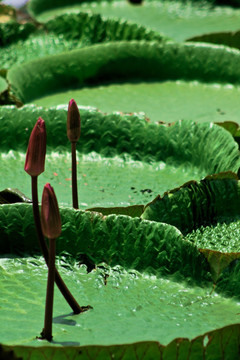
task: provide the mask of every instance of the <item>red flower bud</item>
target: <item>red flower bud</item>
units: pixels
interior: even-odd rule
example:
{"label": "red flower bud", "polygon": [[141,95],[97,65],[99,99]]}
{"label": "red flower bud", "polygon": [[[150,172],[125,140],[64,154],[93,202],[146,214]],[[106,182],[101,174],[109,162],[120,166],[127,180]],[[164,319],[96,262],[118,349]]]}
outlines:
{"label": "red flower bud", "polygon": [[80,136],[81,130],[81,124],[80,115],[77,104],[76,103],[74,99],[71,99],[69,102],[68,108],[67,121],[67,135],[70,141],[73,142],[77,142]]}
{"label": "red flower bud", "polygon": [[41,214],[42,228],[43,234],[50,239],[54,239],[58,237],[60,235],[61,231],[61,220],[56,196],[54,190],[48,182],[44,187],[42,198]]}
{"label": "red flower bud", "polygon": [[46,150],[46,134],[45,123],[44,121],[40,116],[34,127],[30,136],[27,152],[26,157],[24,169],[29,175],[33,176],[37,176],[41,174],[44,170]]}

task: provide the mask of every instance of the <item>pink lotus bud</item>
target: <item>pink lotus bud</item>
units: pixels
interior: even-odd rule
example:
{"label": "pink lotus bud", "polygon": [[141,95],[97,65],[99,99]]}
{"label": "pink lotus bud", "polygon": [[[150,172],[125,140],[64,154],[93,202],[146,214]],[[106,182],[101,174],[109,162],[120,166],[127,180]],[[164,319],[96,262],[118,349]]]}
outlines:
{"label": "pink lotus bud", "polygon": [[81,130],[81,124],[80,115],[77,104],[76,103],[74,99],[71,99],[69,102],[68,108],[67,121],[67,135],[70,141],[73,142],[77,142],[80,136]]}
{"label": "pink lotus bud", "polygon": [[24,169],[29,175],[33,176],[37,176],[41,174],[44,170],[46,150],[46,134],[45,123],[44,121],[40,116],[34,127],[30,136],[27,152],[26,157]]}
{"label": "pink lotus bud", "polygon": [[42,228],[43,234],[50,239],[54,239],[58,237],[60,235],[61,231],[61,220],[56,196],[54,190],[48,182],[44,187],[42,198],[41,214]]}

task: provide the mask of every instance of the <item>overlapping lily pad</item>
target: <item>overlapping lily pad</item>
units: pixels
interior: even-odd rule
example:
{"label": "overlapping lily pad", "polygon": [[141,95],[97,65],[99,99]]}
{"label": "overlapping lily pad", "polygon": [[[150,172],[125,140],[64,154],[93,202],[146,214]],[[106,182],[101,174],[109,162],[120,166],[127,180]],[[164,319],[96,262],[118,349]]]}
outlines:
{"label": "overlapping lily pad", "polygon": [[[169,223],[176,226],[186,235],[186,239],[194,243],[209,262],[214,282],[218,284],[219,276],[221,279],[219,288],[229,295],[240,296],[239,286],[233,282],[239,267],[238,263],[240,258],[238,229],[240,216],[239,205],[239,181],[237,176],[232,173],[224,173],[217,175],[207,177],[199,183],[195,182],[190,182],[179,188],[165,194],[162,198],[159,196],[146,206],[141,217],[145,219]],[[223,280],[225,272],[231,279],[232,284]],[[231,274],[227,269],[231,263]]]}
{"label": "overlapping lily pad", "polygon": [[46,57],[11,68],[8,73],[8,79],[14,96],[24,103],[36,103],[40,105],[49,106],[63,103],[66,98],[74,97],[79,105],[90,105],[98,107],[103,111],[110,112],[114,110],[127,112],[138,111],[144,111],[154,121],[172,122],[181,119],[188,119],[202,121],[222,121],[227,120],[238,121],[240,111],[238,99],[239,95],[240,63],[240,51],[219,46],[207,45],[164,43],[165,44],[133,41],[126,42],[122,41],[96,45],[53,56]]}
{"label": "overlapping lily pad", "polygon": [[[238,351],[239,333],[238,317],[239,307],[238,301],[225,298],[213,291],[208,262],[192,243],[185,240],[177,229],[171,225],[114,215],[103,217],[97,213],[85,212],[62,208],[61,212],[63,231],[58,241],[57,248],[60,255],[58,266],[74,292],[82,303],[91,303],[94,309],[82,315],[73,316],[58,293],[55,298],[54,331],[55,340],[51,345],[57,349],[52,351],[52,357],[57,358],[59,345],[64,345],[67,352],[71,353],[69,346],[81,346],[77,349],[84,352],[87,360],[94,350],[91,345],[103,344],[94,348],[97,352],[115,353],[116,349],[108,345],[126,343],[120,347],[124,352],[129,350],[127,343],[137,341],[151,341],[146,343],[149,353],[146,357],[151,356],[153,344],[152,339],[168,346],[159,346],[156,353],[166,352],[167,359],[179,358],[178,343],[185,341],[187,346],[182,347],[183,355],[201,356],[219,355],[226,351],[231,356]],[[30,356],[46,356],[49,350],[46,343],[35,339],[44,309],[43,303],[46,267],[41,258],[36,257],[37,241],[33,222],[32,207],[26,203],[0,206],[0,225],[2,230],[1,254],[12,254],[10,259],[8,255],[1,255],[1,282],[3,301],[0,314],[7,322],[10,333],[1,328],[6,350],[14,349],[15,354],[22,355],[26,358]],[[184,339],[177,339],[167,345],[171,337],[183,336],[193,338],[198,332],[202,333],[228,324],[236,324],[213,331],[191,341]],[[19,326],[16,322],[16,313],[18,320],[27,327],[23,333],[19,332]],[[29,347],[11,347],[11,343],[39,347],[39,351]],[[81,264],[86,262],[86,256],[92,263],[87,274],[87,267]],[[14,299],[14,312],[9,313],[10,299]],[[215,337],[217,346],[212,349],[210,345]],[[19,258],[18,252],[30,255],[24,258]],[[204,319],[203,324],[199,319],[200,313]],[[167,325],[170,332],[164,330]],[[135,344],[137,350],[141,344]],[[111,326],[114,318],[115,327]],[[107,313],[103,310],[110,307]],[[229,314],[226,319],[226,308]],[[197,349],[193,348],[198,341]],[[93,264],[98,264],[95,270]],[[227,350],[230,342],[231,349]]]}
{"label": "overlapping lily pad", "polygon": [[[206,123],[200,124],[182,121],[175,124],[170,127],[147,122],[142,116],[113,114],[105,115],[93,109],[80,109],[82,120],[82,135],[78,146],[80,203],[82,208],[127,206],[139,204],[143,206],[160,193],[181,185],[185,182],[193,179],[198,180],[209,174],[230,170],[236,172],[240,166],[238,147],[229,133],[215,125]],[[60,204],[71,205],[71,169],[70,146],[66,134],[66,126],[67,106],[47,109],[33,106],[25,106],[19,109],[13,106],[0,108],[0,113],[2,133],[1,152],[1,167],[4,174],[0,182],[2,190],[8,187],[20,189],[26,196],[31,197],[29,176],[23,170],[26,149],[30,132],[39,115],[45,120],[48,137],[48,152],[46,162],[46,170],[39,179],[41,187],[50,180],[56,191]]]}
{"label": "overlapping lily pad", "polygon": [[[31,0],[29,4],[29,10],[31,14],[37,18],[39,22],[44,22],[58,15],[66,13],[72,13],[88,11],[101,14],[109,18],[119,18],[126,19],[145,26],[179,41],[183,41],[195,35],[200,35],[206,33],[220,31],[234,31],[239,30],[239,21],[238,23],[239,9],[228,7],[213,6],[211,0],[209,3],[202,1],[190,1],[186,2],[182,1],[145,1],[137,6],[126,1],[108,1],[104,2],[82,1],[71,0],[67,5],[64,1],[51,1]],[[229,1],[224,5],[232,5]]]}
{"label": "overlapping lily pad", "polygon": [[[45,119],[48,133],[48,149],[45,173],[40,176],[40,187],[49,180],[54,187],[61,205],[62,233],[57,243],[58,267],[80,304],[93,306],[92,310],[74,317],[58,292],[55,297],[54,330],[54,341],[50,344],[34,338],[41,333],[44,308],[46,266],[40,256],[33,221],[31,204],[0,204],[0,278],[2,293],[0,320],[4,325],[0,330],[0,356],[28,359],[80,357],[84,359],[120,359],[149,358],[178,359],[234,359],[238,357],[240,338],[239,311],[240,288],[238,284],[240,267],[238,243],[239,209],[239,182],[237,174],[240,163],[238,147],[229,133],[212,123],[195,124],[192,120],[215,121],[234,120],[238,123],[239,69],[239,51],[217,46],[166,43],[160,35],[143,27],[94,15],[79,12],[75,15],[64,15],[47,23],[46,28],[51,31],[50,35],[32,25],[16,29],[23,41],[15,46],[11,37],[11,28],[5,40],[10,42],[9,55],[17,49],[16,63],[23,65],[12,68],[7,77],[11,90],[11,100],[18,103],[65,104],[47,109],[30,105],[18,109],[13,106],[0,108],[1,145],[1,169],[4,175],[0,188],[17,187],[30,198],[29,177],[23,170],[24,158],[30,132],[39,115]],[[65,132],[66,125],[66,102],[73,96],[79,104],[97,106],[104,111],[122,110],[131,114],[113,113],[106,115],[93,108],[81,108],[82,134],[78,148],[79,194],[81,209],[94,208],[97,212],[70,209],[70,180],[71,175],[69,146]],[[158,41],[154,43],[128,42],[103,44],[27,62],[35,57],[111,40],[145,39]],[[184,5],[174,2],[173,7],[180,9],[186,23],[193,20],[200,3]],[[207,19],[226,13],[225,7],[218,10],[208,7],[197,14],[205,14],[204,23],[210,26]],[[145,111],[153,121],[177,121],[172,127],[148,122],[144,114],[132,114],[135,111]],[[17,190],[0,192],[0,202],[11,202],[10,196],[16,199]],[[21,57],[21,44],[33,50],[29,58]],[[55,2],[33,1],[30,3],[47,9]],[[238,125],[231,122],[224,123],[236,135]],[[150,114],[151,100],[160,105]],[[111,9],[118,3],[105,3],[105,9]],[[228,15],[237,14],[238,10],[228,9]],[[168,12],[171,3],[166,1],[163,5]],[[12,64],[6,62],[3,74]],[[66,36],[59,35],[66,25]],[[132,5],[124,3],[123,8],[131,9]],[[181,112],[182,103],[189,112]],[[142,7],[135,7],[137,17]],[[149,9],[156,3],[146,3]],[[100,92],[98,103],[93,101]],[[223,171],[220,175],[205,176]],[[80,18],[82,22],[73,31]],[[186,18],[186,9],[191,16]],[[85,95],[89,103],[83,101]]]}
{"label": "overlapping lily pad", "polygon": [[[157,340],[167,345],[173,333],[174,337],[185,336],[192,338],[196,335],[215,328],[217,320],[220,326],[228,324],[231,316],[231,323],[237,323],[238,302],[226,299],[212,292],[212,287],[206,260],[191,243],[182,239],[181,234],[176,228],[166,224],[148,222],[123,216],[110,216],[103,218],[98,214],[81,212],[65,208],[61,210],[64,231],[58,241],[58,254],[63,250],[73,255],[61,255],[59,262],[60,269],[73,291],[81,302],[91,303],[94,309],[80,316],[73,316],[62,302],[60,295],[56,294],[54,326],[56,343],[52,346],[65,345],[87,345],[98,344],[107,345],[144,340]],[[4,344],[14,343],[20,345],[42,346],[46,344],[35,339],[39,326],[41,314],[44,310],[43,304],[46,267],[41,259],[30,257],[18,259],[13,256],[17,252],[35,254],[36,242],[31,205],[21,204],[0,206],[0,220],[4,238],[1,244],[1,253],[12,253],[12,260],[5,255],[1,260],[1,286],[3,287],[4,305],[1,310],[1,316],[6,319],[9,305],[8,297],[15,299],[14,313],[12,317],[8,315],[8,327],[12,330],[7,334],[2,327]],[[85,266],[81,267],[81,254],[85,254],[100,266],[87,274]],[[25,323],[26,331],[19,335],[19,325],[16,330],[15,312],[19,314],[18,319]],[[168,336],[163,326],[159,326],[159,320],[163,325],[163,319],[172,329]],[[199,315],[202,311],[208,318],[208,322],[199,323]],[[108,310],[108,315],[103,311],[114,298],[115,306]],[[228,318],[220,316],[225,308],[229,309]],[[129,332],[126,332],[126,320],[129,324]],[[126,272],[119,264],[131,270]],[[13,296],[13,290],[22,295]],[[115,327],[111,326],[113,318],[115,318]],[[98,330],[98,323],[102,330],[105,323],[104,331]],[[112,266],[98,263],[104,261]],[[30,313],[38,313],[37,318]],[[190,318],[193,328],[189,327]],[[145,324],[148,324],[146,333]],[[204,288],[198,286],[205,284]],[[17,289],[21,286],[21,292]],[[238,336],[233,336],[237,340]]]}
{"label": "overlapping lily pad", "polygon": [[88,13],[79,13],[60,16],[57,18],[49,21],[42,26],[29,22],[22,24],[16,21],[8,23],[0,24],[0,43],[2,46],[0,57],[0,69],[6,71],[14,65],[19,64],[48,55],[52,55],[87,46],[98,43],[121,40],[143,40],[164,42],[168,40],[166,37],[155,32],[147,29],[143,26],[128,22],[115,19],[103,19],[100,15]]}
{"label": "overlapping lily pad", "polygon": [[[198,334],[215,329],[217,320],[219,328],[230,323],[219,316],[227,305],[232,324],[237,323],[238,301],[228,300],[213,291],[212,262],[190,241],[183,238],[181,232],[166,219],[155,222],[119,215],[109,215],[104,217],[98,213],[77,211],[64,207],[61,211],[63,227],[62,234],[57,243],[60,264],[73,289],[77,293],[84,305],[91,304],[95,309],[77,317],[68,314],[67,307],[63,308],[60,294],[56,297],[55,334],[56,341],[53,345],[78,345],[89,346],[95,344],[112,345],[108,332],[113,330],[110,326],[112,317],[116,315],[117,324],[114,343],[122,343],[155,340],[166,346],[172,337],[183,336],[192,338]],[[81,110],[82,118],[82,152],[96,151],[106,157],[119,155],[123,163],[127,162],[126,152],[135,161],[170,163],[177,168],[185,163],[211,173],[226,170],[238,171],[239,165],[239,158],[237,145],[225,130],[215,125],[180,122],[168,127],[161,125],[148,123],[145,119],[134,115],[105,115],[93,109]],[[1,248],[1,275],[6,297],[14,297],[10,289],[15,289],[18,293],[18,284],[22,282],[29,296],[29,303],[19,297],[17,311],[26,313],[23,317],[29,330],[22,335],[15,332],[15,316],[8,319],[11,326],[11,337],[4,337],[4,344],[33,345],[44,345],[34,338],[37,334],[41,314],[40,310],[38,321],[29,323],[29,319],[33,318],[31,311],[35,313],[37,308],[43,307],[44,287],[44,265],[41,258],[35,257],[39,253],[33,220],[31,204],[13,204],[0,206]],[[11,162],[14,161],[15,174],[21,190],[26,180],[20,181],[21,177],[25,175],[23,169],[23,150],[27,143],[30,129],[40,114],[45,118],[50,141],[48,154],[51,158],[56,150],[64,156],[67,146],[67,139],[65,134],[66,118],[66,107],[47,109],[26,106],[20,109],[12,107],[1,107],[1,123],[4,133],[2,147],[2,162],[7,161],[11,170]],[[237,175],[225,174],[222,178],[214,177],[204,181],[213,184],[213,194],[217,197],[222,189],[225,195],[224,204],[229,206],[223,211],[234,216],[238,213]],[[101,332],[97,330],[96,315],[101,327],[106,318],[100,306],[107,307],[107,300],[117,296],[120,302],[110,313],[109,325],[102,333],[106,338],[97,337]],[[161,309],[165,308],[163,318],[172,324],[171,336],[165,338],[156,316],[151,319],[151,312],[155,313],[159,306],[159,293],[165,293],[161,298]],[[129,312],[134,314],[132,320],[136,327],[140,329],[148,323],[149,333],[136,331],[129,321],[129,334],[124,331]],[[209,191],[206,185],[201,191],[200,186],[195,193],[199,199],[199,210],[203,205],[205,197],[209,198]],[[39,277],[37,288],[42,295],[34,300],[29,289],[35,287],[34,274]],[[203,328],[198,318],[200,309],[210,318],[208,324]],[[195,306],[197,317],[192,330],[186,325],[188,316],[194,316]],[[214,212],[222,208],[221,198],[214,202],[209,200]],[[153,304],[143,303],[144,293],[147,289],[146,302],[149,297],[149,285],[153,292],[152,298]],[[9,286],[9,281],[6,277],[10,265],[16,270],[16,276],[11,270],[11,281],[16,282]],[[92,343],[87,335],[84,341],[80,332],[87,329],[92,333]],[[91,297],[95,298],[94,291],[102,292],[102,303],[98,297],[96,302],[91,303]],[[117,142],[109,133],[109,122],[117,135]],[[58,154],[54,171],[59,172],[60,163]],[[12,180],[7,172],[7,167],[4,173],[9,185]],[[5,306],[0,312],[4,319],[8,310]],[[54,185],[61,203],[61,189]],[[190,209],[198,209],[198,205],[191,201]],[[19,254],[29,254],[25,260],[19,259]],[[122,305],[121,300],[125,304],[118,316],[117,309]],[[233,334],[233,342],[238,341],[238,334]],[[137,302],[134,293],[138,294],[141,304]],[[183,316],[178,319],[179,305]],[[204,158],[201,143],[207,151]],[[47,169],[49,165],[47,160],[46,167],[46,176],[50,175]],[[159,349],[166,352],[170,345]],[[80,264],[85,264],[90,272],[87,275],[86,268]],[[216,290],[224,292],[224,285]],[[174,300],[169,301],[169,290]],[[149,168],[143,181],[148,178]],[[61,171],[65,172],[66,162]],[[185,227],[177,226],[184,232]],[[92,193],[91,188],[88,193],[91,198]],[[48,350],[42,347],[41,353]],[[194,217],[196,226],[200,225]],[[169,206],[165,214],[173,207]],[[169,320],[165,314],[171,314]],[[118,337],[122,330],[123,337]],[[111,351],[107,346],[104,351]],[[232,325],[230,332],[235,331]],[[16,176],[16,168],[20,175]],[[175,349],[172,356],[176,356]],[[79,292],[80,287],[83,297]]]}
{"label": "overlapping lily pad", "polygon": [[175,359],[188,358],[209,359],[224,356],[228,359],[233,359],[238,356],[239,330],[238,324],[235,326],[230,326],[199,336],[191,341],[187,339],[177,339],[173,341],[165,347],[156,342],[140,342],[132,344],[107,346],[103,346],[69,347],[43,347],[39,348],[19,346],[12,347],[10,346],[4,346],[1,350],[1,354],[10,357],[13,353],[12,349],[14,349],[14,353],[21,357],[31,359],[37,356],[40,359],[45,359],[50,357],[55,360],[60,357],[65,360],[76,357],[80,353],[83,360],[92,358],[105,359],[120,358],[124,360],[133,359],[141,357],[146,359],[162,357],[164,359]]}

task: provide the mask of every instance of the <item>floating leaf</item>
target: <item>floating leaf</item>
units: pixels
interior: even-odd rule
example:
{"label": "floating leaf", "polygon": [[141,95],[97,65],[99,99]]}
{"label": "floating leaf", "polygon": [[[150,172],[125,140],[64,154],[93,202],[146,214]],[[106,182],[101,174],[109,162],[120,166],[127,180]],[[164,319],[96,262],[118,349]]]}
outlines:
{"label": "floating leaf", "polygon": [[146,206],[144,212],[141,217],[144,219],[169,223],[180,229],[184,234],[188,233],[202,225],[214,224],[218,221],[240,215],[240,203],[238,178],[236,174],[230,173],[208,176],[199,182],[193,181],[187,183],[182,186],[164,194],[162,198],[159,196]]}
{"label": "floating leaf", "polygon": [[[60,211],[62,222],[62,232],[57,242],[57,253],[66,252],[72,254],[83,253],[93,258],[95,263],[104,262],[113,265],[119,264],[128,268],[134,268],[138,270],[147,270],[156,271],[162,274],[184,274],[188,276],[191,271],[191,276],[198,279],[202,278],[208,278],[207,263],[195,246],[185,240],[181,241],[181,233],[174,227],[168,224],[154,223],[136,218],[120,215],[111,215],[104,217],[101,214],[89,212],[77,211],[66,208]],[[0,253],[10,253],[23,252],[34,253],[38,247],[34,225],[32,211],[32,206],[28,204],[14,204],[10,205],[1,205],[0,210],[0,224],[1,232]]]}
{"label": "floating leaf", "polygon": [[[47,57],[18,66],[12,68],[8,74],[8,80],[12,86],[13,93],[19,97],[23,102],[29,102],[49,92],[56,90],[63,86],[67,87],[75,85],[81,86],[89,80],[97,82],[102,79],[135,79],[148,80],[152,79],[157,80],[171,79],[198,80],[209,82],[213,81],[228,82],[235,84],[239,83],[239,69],[237,60],[240,56],[240,52],[233,50],[226,51],[224,47],[218,47],[209,45],[165,43],[165,44],[131,41],[123,41],[106,44],[94,45],[90,48],[86,48],[49,57]],[[193,63],[192,58],[201,58],[201,62]],[[39,78],[38,75],[40,68],[43,76]],[[164,66],[164,73],[162,70]]]}
{"label": "floating leaf", "polygon": [[[240,73],[238,64],[240,57],[240,52],[220,46],[188,43],[184,44],[130,41],[117,41],[94,45],[30,61],[18,66],[13,66],[8,73],[8,80],[11,85],[11,96],[15,96],[22,103],[35,103],[39,105],[50,106],[66,102],[66,98],[74,97],[78,105],[99,107],[103,112],[119,111],[144,112],[155,122],[161,121],[172,122],[182,119],[219,122],[225,120],[226,116],[232,120],[238,121],[238,115],[240,111],[238,107]],[[229,82],[234,86],[229,88]],[[171,92],[171,97],[167,96]],[[188,97],[189,101],[184,100]],[[41,76],[37,75],[41,72]]]}
{"label": "floating leaf", "polygon": [[[231,8],[230,5],[239,6],[238,0],[220,1],[211,0],[207,1],[195,0],[186,2],[180,1],[170,1],[154,2],[146,0],[137,6],[128,2],[110,1],[106,2],[100,1],[96,4],[92,1],[85,2],[72,0],[67,2],[59,1],[31,0],[28,8],[31,15],[41,22],[46,22],[47,20],[66,13],[86,12],[90,11],[110,19],[115,18],[132,21],[139,25],[143,25],[160,33],[164,33],[178,41],[183,41],[190,37],[208,32],[219,31],[230,31],[239,30],[238,15],[239,17],[239,10],[235,8]],[[229,5],[226,7],[215,6],[219,3]]]}
{"label": "floating leaf", "polygon": [[49,21],[42,28],[30,22],[22,24],[16,22],[12,22],[5,24],[0,24],[0,44],[2,46],[0,57],[0,68],[7,70],[15,64],[19,64],[48,55],[58,54],[62,52],[67,52],[71,50],[88,46],[91,44],[123,40],[143,40],[164,42],[168,39],[166,37],[148,29],[143,26],[121,21],[116,19],[105,19],[99,15],[87,13],[80,13],[76,14],[65,14]]}
{"label": "floating leaf", "polygon": [[[240,164],[238,147],[230,134],[219,127],[208,123],[198,124],[188,121],[180,121],[169,127],[163,125],[148,123],[142,115],[104,114],[94,109],[80,108],[82,120],[82,130],[80,150],[77,155],[81,165],[81,177],[79,177],[79,188],[81,188],[81,199],[80,208],[127,207],[133,205],[145,205],[158,194],[180,185],[191,179],[199,180],[205,175],[227,170],[238,171]],[[25,106],[19,109],[11,107],[0,107],[2,141],[1,142],[1,168],[5,175],[0,182],[0,188],[17,188],[27,196],[31,197],[28,175],[23,172],[24,162],[22,153],[26,151],[30,132],[39,116],[44,117],[48,134],[48,153],[46,159],[45,171],[39,179],[41,187],[50,181],[58,196],[59,204],[71,205],[71,176],[68,140],[65,133],[66,127],[67,107],[55,107],[48,109],[32,106]]]}

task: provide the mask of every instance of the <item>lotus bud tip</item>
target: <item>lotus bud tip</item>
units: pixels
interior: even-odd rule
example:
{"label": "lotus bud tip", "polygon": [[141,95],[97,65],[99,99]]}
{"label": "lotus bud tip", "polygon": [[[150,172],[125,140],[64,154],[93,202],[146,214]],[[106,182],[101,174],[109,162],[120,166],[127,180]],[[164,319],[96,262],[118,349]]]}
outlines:
{"label": "lotus bud tip", "polygon": [[42,230],[44,235],[50,239],[54,239],[58,237],[61,233],[61,220],[58,205],[57,199],[53,188],[48,182],[44,187],[42,198],[41,216],[42,224]]}
{"label": "lotus bud tip", "polygon": [[69,102],[68,108],[67,119],[67,135],[70,141],[73,142],[77,142],[80,136],[81,130],[81,122],[79,110],[77,105],[74,99],[71,99]]}
{"label": "lotus bud tip", "polygon": [[39,117],[31,133],[29,140],[26,157],[24,169],[29,175],[33,176],[37,176],[44,172],[45,161],[46,149],[46,134],[45,121],[40,117]]}

